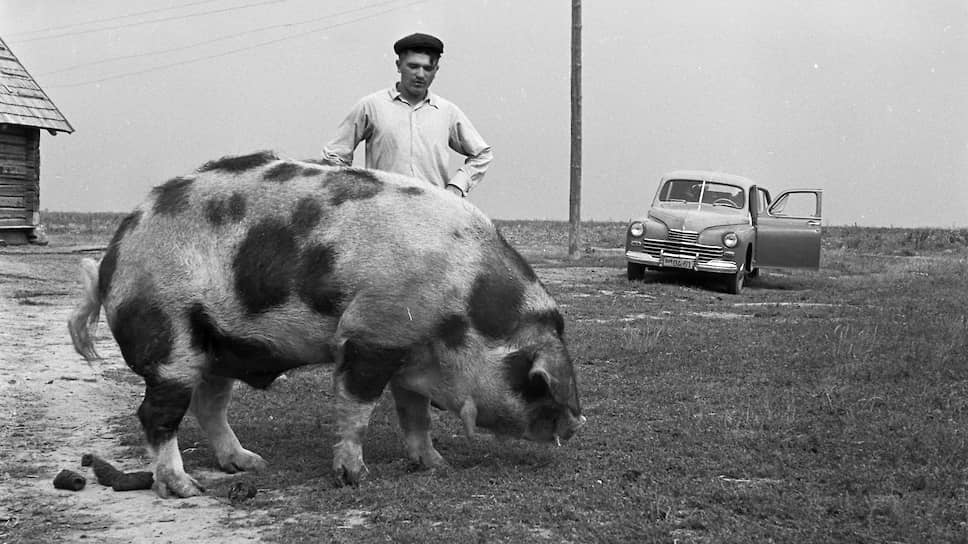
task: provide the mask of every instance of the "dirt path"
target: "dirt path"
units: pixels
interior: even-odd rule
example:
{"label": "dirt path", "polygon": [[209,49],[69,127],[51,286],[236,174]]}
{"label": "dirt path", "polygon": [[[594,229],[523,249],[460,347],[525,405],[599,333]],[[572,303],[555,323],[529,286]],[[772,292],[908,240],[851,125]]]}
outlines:
{"label": "dirt path", "polygon": [[[89,366],[73,350],[65,325],[80,290],[75,267],[81,256],[65,251],[47,250],[43,252],[0,252],[0,544],[11,542],[181,542],[232,543],[261,541],[257,526],[266,524],[264,514],[236,508],[211,496],[180,500],[161,500],[151,491],[116,492],[97,483],[90,468],[79,466],[82,453],[96,453],[124,470],[148,470],[147,459],[126,458],[108,420],[112,417],[134,415],[143,392],[140,387],[107,377],[125,368],[116,345],[108,336],[102,319],[97,346],[104,360]],[[55,475],[66,467],[86,476],[88,485],[79,492],[56,490],[51,483]]]}

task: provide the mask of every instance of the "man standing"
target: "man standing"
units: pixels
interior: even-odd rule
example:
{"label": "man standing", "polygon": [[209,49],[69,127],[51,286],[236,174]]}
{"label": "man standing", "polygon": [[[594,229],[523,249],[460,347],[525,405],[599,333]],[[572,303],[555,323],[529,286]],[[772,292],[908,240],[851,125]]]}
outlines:
{"label": "man standing", "polygon": [[[439,69],[439,59],[443,52],[443,43],[434,36],[417,33],[402,38],[393,45],[397,56],[396,65],[401,78],[395,85],[362,98],[338,127],[336,135],[323,149],[323,159],[338,165],[348,166],[352,164],[354,150],[361,141],[365,141],[366,167],[409,175],[429,182],[464,197],[484,176],[492,157],[491,149],[464,114],[456,105],[428,91]],[[465,163],[454,175],[449,174],[449,148],[465,156]]]}

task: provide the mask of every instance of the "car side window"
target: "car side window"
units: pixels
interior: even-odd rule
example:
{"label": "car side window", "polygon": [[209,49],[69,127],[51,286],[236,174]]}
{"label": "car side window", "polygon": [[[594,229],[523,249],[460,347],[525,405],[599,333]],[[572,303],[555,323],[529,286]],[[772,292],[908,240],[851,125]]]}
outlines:
{"label": "car side window", "polygon": [[769,207],[769,213],[774,216],[783,217],[814,218],[819,217],[819,202],[817,194],[812,192],[792,192],[783,195]]}

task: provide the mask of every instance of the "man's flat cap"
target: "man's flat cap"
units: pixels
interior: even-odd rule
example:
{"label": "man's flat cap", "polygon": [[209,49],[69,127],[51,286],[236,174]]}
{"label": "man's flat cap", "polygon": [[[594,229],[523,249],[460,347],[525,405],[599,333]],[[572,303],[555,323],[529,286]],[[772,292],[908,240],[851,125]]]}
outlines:
{"label": "man's flat cap", "polygon": [[404,37],[395,42],[394,46],[394,51],[398,55],[407,50],[419,50],[423,49],[435,52],[438,56],[443,53],[443,44],[441,40],[431,35],[420,33],[415,33]]}

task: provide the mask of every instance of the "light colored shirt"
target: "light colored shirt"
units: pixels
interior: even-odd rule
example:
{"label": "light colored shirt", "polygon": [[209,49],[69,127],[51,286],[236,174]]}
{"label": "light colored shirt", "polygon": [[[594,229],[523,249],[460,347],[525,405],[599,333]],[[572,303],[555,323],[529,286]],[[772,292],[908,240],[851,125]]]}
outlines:
{"label": "light colored shirt", "polygon": [[[365,96],[357,103],[337,129],[336,136],[323,148],[323,158],[340,165],[348,166],[352,164],[354,150],[361,141],[365,141],[365,163],[367,168],[383,170],[416,177],[442,187],[452,183],[466,194],[483,178],[492,158],[491,147],[486,143],[467,117],[456,105],[437,95],[430,93],[413,108],[394,87]],[[449,169],[449,148],[467,157],[462,167],[451,177]]]}

